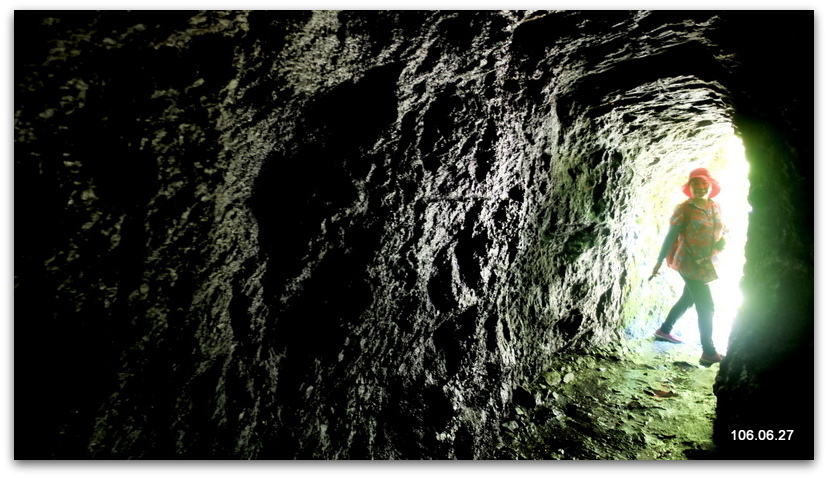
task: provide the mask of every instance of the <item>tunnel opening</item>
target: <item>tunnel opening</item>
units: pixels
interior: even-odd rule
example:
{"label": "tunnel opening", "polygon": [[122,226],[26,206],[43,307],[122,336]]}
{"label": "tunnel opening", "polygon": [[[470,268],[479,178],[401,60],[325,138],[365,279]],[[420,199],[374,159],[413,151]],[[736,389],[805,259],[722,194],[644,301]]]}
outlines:
{"label": "tunnel opening", "polygon": [[[653,335],[681,294],[685,284],[677,272],[663,265],[660,276],[648,281],[675,207],[688,199],[681,190],[691,170],[704,166],[723,188],[714,201],[721,205],[727,245],[718,258],[717,279],[710,284],[715,306],[713,339],[720,354],[727,354],[732,326],[743,304],[741,287],[746,263],[745,249],[751,210],[749,164],[734,117],[734,93],[715,79],[709,66],[717,63],[704,47],[689,57],[682,48],[667,47],[645,71],[621,68],[601,57],[584,68],[582,76],[558,87],[555,108],[548,114],[559,121],[549,135],[555,138],[551,165],[541,162],[542,172],[548,172],[550,193],[540,199],[549,205],[540,221],[542,238],[533,258],[542,270],[550,272],[552,289],[549,311],[560,341],[549,340],[549,350],[556,353],[524,387],[537,399],[537,407],[517,405],[504,423],[509,441],[501,456],[565,459],[689,459],[710,457],[714,451],[713,434],[717,404],[713,389],[720,366],[704,367],[699,363],[702,352],[695,307],[682,316],[672,331],[684,339],[683,345],[656,341]],[[580,311],[584,319],[570,325],[569,312]],[[660,69],[663,58],[679,59]],[[529,306],[529,315],[544,317]]]}
{"label": "tunnel opening", "polygon": [[[616,234],[626,237],[627,269],[623,276],[622,339],[606,348],[597,345],[561,349],[530,384],[523,385],[537,401],[537,406],[516,405],[503,424],[507,439],[499,452],[501,458],[681,460],[717,458],[713,437],[717,403],[713,388],[720,366],[704,367],[698,362],[702,352],[695,308],[688,310],[672,330],[686,342],[677,345],[655,340],[653,334],[682,292],[684,284],[678,272],[663,266],[660,275],[648,281],[675,206],[688,199],[681,190],[691,169],[706,167],[723,188],[714,200],[721,205],[727,230],[727,246],[718,258],[717,279],[710,284],[715,303],[714,340],[719,353],[727,354],[731,329],[742,305],[741,284],[746,263],[745,250],[751,206],[748,200],[750,169],[744,146],[725,110],[717,122],[698,121],[705,132],[686,136],[676,127],[657,148],[636,158],[635,164],[646,165],[634,204],[646,204],[604,216],[607,229],[622,228],[622,233],[610,233],[569,257],[574,262],[603,257],[597,251],[612,245]],[[612,316],[611,289],[600,294],[595,312],[596,316]],[[567,331],[564,318],[557,324],[560,334],[574,336],[591,326],[592,317],[587,317]],[[575,297],[597,295],[592,284],[570,293]],[[611,276],[613,269],[594,263],[591,267]],[[618,226],[613,217],[627,218],[628,227]],[[610,180],[603,187],[610,192],[614,186]],[[681,152],[673,155],[659,153],[672,150]],[[571,271],[572,265],[564,268],[563,276]],[[592,169],[601,168],[601,157]]]}
{"label": "tunnel opening", "polygon": [[[657,222],[648,224],[657,240],[656,252],[667,231],[668,219],[676,205],[687,199],[679,187],[686,182],[689,171],[701,167],[707,168],[722,187],[715,201],[721,206],[725,228],[726,248],[718,255],[716,267],[718,278],[710,284],[715,307],[714,316],[714,341],[718,350],[724,355],[727,351],[730,332],[743,300],[741,285],[745,264],[745,249],[750,215],[752,208],[748,200],[750,185],[748,177],[749,168],[741,138],[734,133],[725,133],[709,147],[701,150],[695,158],[690,159],[650,189],[652,195],[651,202],[656,205],[654,216],[642,220]],[[676,271],[663,267],[659,275],[645,283],[647,291],[641,300],[633,296],[628,307],[642,316],[630,317],[626,331],[630,338],[637,339],[651,335],[660,324],[682,292],[684,282]],[[687,343],[700,347],[700,339],[695,308],[690,308],[676,324],[674,333],[682,337]],[[645,254],[640,273],[646,278],[655,262],[652,246],[644,246],[650,253],[650,260]],[[636,300],[653,306],[642,309]]]}

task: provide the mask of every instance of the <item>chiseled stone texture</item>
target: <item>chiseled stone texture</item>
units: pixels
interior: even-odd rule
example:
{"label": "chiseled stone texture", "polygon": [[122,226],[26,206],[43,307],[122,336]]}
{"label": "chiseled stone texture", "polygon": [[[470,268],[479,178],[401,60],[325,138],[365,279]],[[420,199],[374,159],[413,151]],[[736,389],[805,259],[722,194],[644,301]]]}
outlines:
{"label": "chiseled stone texture", "polygon": [[[664,217],[667,208],[646,185],[686,174],[686,161],[731,132],[735,112],[803,148],[801,117],[784,116],[787,102],[769,103],[739,60],[758,61],[734,33],[747,15],[700,12],[415,12],[153,12],[18,12],[15,17],[16,421],[17,458],[222,458],[427,459],[496,457],[501,421],[517,385],[536,379],[554,353],[593,350],[618,342],[630,316],[650,310],[639,289],[641,264],[651,264],[661,238],[639,225],[643,217]],[[780,187],[790,203],[757,214],[751,230],[763,235],[784,216],[787,222],[775,234],[787,238],[812,224],[812,204],[795,195],[809,184],[809,150],[775,154],[773,178],[760,167],[767,160],[756,156],[756,195]],[[813,285],[813,229],[796,244],[761,262],[772,237],[749,251],[745,287],[754,287],[756,306],[773,314],[789,303],[763,304],[765,290]],[[745,386],[762,388],[761,376],[739,383],[737,358],[723,365],[723,394],[736,405]],[[799,328],[812,327],[813,296],[791,309]],[[764,273],[796,259],[784,279],[770,284]],[[787,90],[782,98],[797,98],[808,91]],[[779,169],[794,185],[775,183]]]}

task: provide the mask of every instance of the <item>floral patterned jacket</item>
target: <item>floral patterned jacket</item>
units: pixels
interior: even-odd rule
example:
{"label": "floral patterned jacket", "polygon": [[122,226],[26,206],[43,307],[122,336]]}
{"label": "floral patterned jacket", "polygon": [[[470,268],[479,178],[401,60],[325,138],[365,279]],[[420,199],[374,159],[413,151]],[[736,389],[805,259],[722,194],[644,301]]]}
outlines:
{"label": "floral patterned jacket", "polygon": [[680,272],[681,275],[689,279],[709,282],[718,278],[715,268],[718,250],[714,247],[721,237],[724,231],[720,205],[712,200],[708,200],[707,208],[700,208],[693,203],[691,198],[676,207],[670,219],[670,225],[679,227],[679,233],[666,257],[668,266]]}

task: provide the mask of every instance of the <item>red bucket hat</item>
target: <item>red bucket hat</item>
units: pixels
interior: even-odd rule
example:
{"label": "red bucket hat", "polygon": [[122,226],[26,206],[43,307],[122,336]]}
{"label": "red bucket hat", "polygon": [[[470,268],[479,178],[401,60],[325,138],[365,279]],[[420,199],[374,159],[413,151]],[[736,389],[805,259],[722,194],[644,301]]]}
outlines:
{"label": "red bucket hat", "polygon": [[693,194],[690,190],[689,182],[694,178],[703,178],[710,184],[711,190],[708,198],[712,198],[719,194],[721,189],[719,183],[714,179],[710,175],[706,168],[697,168],[690,172],[688,182],[681,188],[685,195],[692,198]]}

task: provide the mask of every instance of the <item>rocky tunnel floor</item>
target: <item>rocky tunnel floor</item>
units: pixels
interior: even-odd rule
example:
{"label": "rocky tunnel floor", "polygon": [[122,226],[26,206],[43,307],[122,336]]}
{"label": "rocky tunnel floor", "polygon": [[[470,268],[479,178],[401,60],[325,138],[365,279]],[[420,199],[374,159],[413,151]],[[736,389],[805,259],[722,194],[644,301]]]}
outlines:
{"label": "rocky tunnel floor", "polygon": [[542,374],[538,381],[516,391],[513,414],[502,425],[505,439],[498,445],[498,459],[627,460],[693,460],[714,458],[715,449],[712,438],[716,399],[712,389],[719,364],[706,368],[698,364],[700,348],[691,344],[674,344],[645,338],[633,340],[622,346],[588,355],[569,354],[558,357],[551,369]]}

